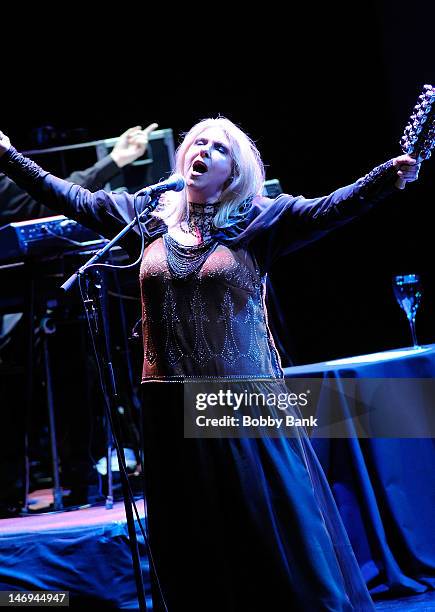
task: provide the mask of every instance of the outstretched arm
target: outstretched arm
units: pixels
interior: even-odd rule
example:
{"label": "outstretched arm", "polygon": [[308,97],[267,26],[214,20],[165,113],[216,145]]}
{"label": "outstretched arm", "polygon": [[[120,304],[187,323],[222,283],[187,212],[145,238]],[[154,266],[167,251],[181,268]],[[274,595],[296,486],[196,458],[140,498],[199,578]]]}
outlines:
{"label": "outstretched arm", "polygon": [[354,183],[336,190],[327,196],[315,198],[296,197],[284,194],[273,200],[265,198],[256,198],[247,223],[234,240],[249,242],[263,268],[267,270],[277,258],[300,248],[320,238],[330,231],[360,216],[379,201],[405,187],[407,183],[417,179],[420,164],[408,155],[401,155],[379,166]]}
{"label": "outstretched arm", "polygon": [[[102,190],[93,193],[82,187],[56,177],[43,170],[36,163],[20,154],[10,145],[10,141],[4,134],[0,133],[0,170],[6,174],[35,199],[46,202],[49,207],[58,213],[74,219],[104,236],[111,237],[117,233],[129,222],[134,218],[133,196],[127,193],[109,193]],[[138,198],[138,206],[139,210],[143,209],[147,196]],[[128,240],[133,242],[133,236]]]}
{"label": "outstretched arm", "polygon": [[[148,143],[150,133],[158,127],[155,122],[143,130],[140,125],[130,128],[119,137],[111,153],[97,162],[92,166],[84,170],[73,172],[66,180],[82,186],[94,192],[104,187],[106,183],[119,173],[121,168],[133,162],[145,153]],[[42,204],[32,197],[22,188],[5,175],[0,174],[0,226],[16,221],[45,217],[54,214],[53,210]]]}

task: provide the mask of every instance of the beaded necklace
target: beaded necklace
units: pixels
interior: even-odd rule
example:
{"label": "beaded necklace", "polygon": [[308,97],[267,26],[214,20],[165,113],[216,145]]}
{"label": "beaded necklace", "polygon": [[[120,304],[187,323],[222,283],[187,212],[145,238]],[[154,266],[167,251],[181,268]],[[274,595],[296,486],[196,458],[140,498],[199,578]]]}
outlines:
{"label": "beaded necklace", "polygon": [[215,250],[218,245],[217,241],[211,238],[197,245],[186,246],[181,244],[176,241],[168,234],[164,234],[163,238],[167,256],[168,267],[173,277],[184,279],[188,279],[194,276],[199,270],[209,255]]}
{"label": "beaded necklace", "polygon": [[198,245],[185,245],[181,244],[175,240],[168,234],[163,235],[163,239],[166,250],[168,266],[172,276],[176,278],[185,279],[192,278],[200,269],[207,258],[215,249],[218,243],[212,238],[213,220],[220,204],[219,202],[211,204],[203,204],[189,203],[189,218],[187,222],[187,229],[183,229],[183,223],[179,226],[184,233],[193,235],[203,239]]}

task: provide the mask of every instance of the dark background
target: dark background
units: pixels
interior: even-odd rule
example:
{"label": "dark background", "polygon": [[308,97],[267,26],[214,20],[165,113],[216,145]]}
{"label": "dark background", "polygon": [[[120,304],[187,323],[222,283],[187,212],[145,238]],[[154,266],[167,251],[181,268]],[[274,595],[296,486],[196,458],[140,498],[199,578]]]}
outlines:
{"label": "dark background", "polygon": [[[358,178],[380,163],[401,152],[398,143],[423,84],[435,82],[433,67],[433,13],[429,3],[414,3],[411,11],[407,3],[383,1],[345,7],[329,4],[321,8],[307,3],[298,7],[298,15],[257,12],[257,23],[237,22],[229,10],[219,9],[219,22],[185,28],[185,22],[192,24],[192,14],[176,24],[174,35],[165,29],[166,15],[143,31],[117,24],[112,38],[82,24],[73,37],[68,52],[61,51],[62,27],[53,30],[44,45],[28,45],[26,58],[10,75],[10,94],[3,99],[2,126],[18,149],[33,147],[32,129],[48,124],[61,131],[84,129],[88,139],[113,137],[132,125],[158,122],[161,128],[173,128],[177,144],[181,134],[201,118],[223,114],[241,126],[256,141],[267,167],[267,178],[278,178],[285,192],[310,196],[323,195]],[[391,292],[392,273],[419,272],[423,277],[425,295],[417,319],[417,331],[421,344],[435,341],[435,307],[432,212],[435,194],[435,165],[432,159],[423,164],[420,181],[392,197],[363,218],[280,262],[272,278],[285,317],[279,336],[295,365],[410,345],[409,327]],[[8,47],[4,61],[15,53]]]}

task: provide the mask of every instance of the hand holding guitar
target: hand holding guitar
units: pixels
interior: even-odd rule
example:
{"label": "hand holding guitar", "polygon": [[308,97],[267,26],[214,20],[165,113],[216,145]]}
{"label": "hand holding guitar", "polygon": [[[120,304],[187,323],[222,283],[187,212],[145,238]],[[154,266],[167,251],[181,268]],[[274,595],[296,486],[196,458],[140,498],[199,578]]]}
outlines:
{"label": "hand holding guitar", "polygon": [[403,135],[400,144],[405,155],[397,157],[394,161],[394,166],[399,168],[397,172],[398,178],[395,184],[399,189],[404,189],[406,183],[417,179],[421,162],[429,158],[432,150],[435,145],[435,88],[431,85],[424,85],[423,92],[418,98],[418,102],[414,108]]}
{"label": "hand holding guitar", "polygon": [[404,189],[407,182],[411,182],[417,180],[421,163],[417,163],[419,162],[410,155],[405,155],[399,156],[394,159],[393,164],[395,168],[398,168],[397,174],[399,178],[396,180],[395,186],[400,189]]}

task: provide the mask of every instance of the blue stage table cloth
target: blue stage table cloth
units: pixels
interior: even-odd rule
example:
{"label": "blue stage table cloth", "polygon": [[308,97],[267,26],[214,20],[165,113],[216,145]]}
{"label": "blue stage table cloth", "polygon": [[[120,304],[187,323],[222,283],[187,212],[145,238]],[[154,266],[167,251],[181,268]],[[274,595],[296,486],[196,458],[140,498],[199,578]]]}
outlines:
{"label": "blue stage table cloth", "polygon": [[[435,587],[435,440],[431,438],[317,438],[310,439],[327,477],[370,593],[376,598],[422,593]],[[364,402],[365,378],[435,378],[435,344],[416,349],[402,349],[351,358],[285,368],[285,378],[354,379]],[[322,411],[321,398],[316,411]]]}

